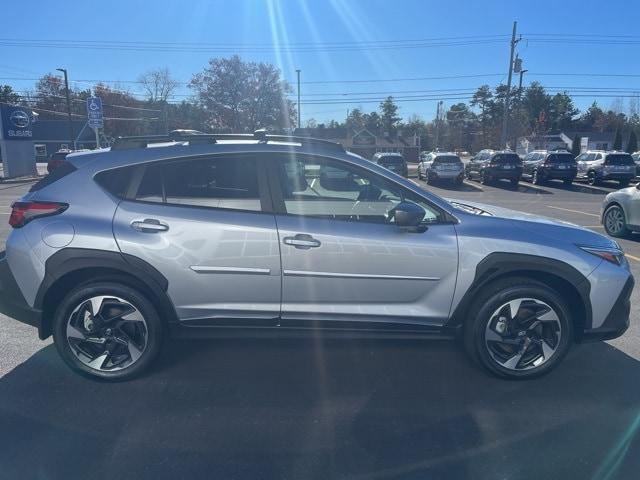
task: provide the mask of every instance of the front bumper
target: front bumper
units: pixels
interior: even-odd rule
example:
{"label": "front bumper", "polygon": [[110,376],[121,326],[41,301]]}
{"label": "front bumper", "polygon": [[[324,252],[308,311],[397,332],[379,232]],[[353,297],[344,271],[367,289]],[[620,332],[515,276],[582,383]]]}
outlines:
{"label": "front bumper", "polygon": [[32,326],[36,327],[40,330],[42,322],[42,311],[33,307],[29,306],[18,286],[8,264],[5,252],[0,252],[0,312],[14,319]]}
{"label": "front bumper", "polygon": [[628,329],[630,322],[630,309],[631,305],[630,300],[634,285],[634,278],[630,275],[626,282],[617,299],[602,325],[598,328],[586,329],[581,336],[581,341],[590,341],[607,340],[619,337]]}

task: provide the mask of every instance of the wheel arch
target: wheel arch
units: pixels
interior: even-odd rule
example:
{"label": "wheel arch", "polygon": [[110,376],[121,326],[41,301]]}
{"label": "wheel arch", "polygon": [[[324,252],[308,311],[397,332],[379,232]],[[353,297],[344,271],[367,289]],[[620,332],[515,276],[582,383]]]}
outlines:
{"label": "wheel arch", "polygon": [[39,331],[39,337],[43,340],[52,334],[53,315],[58,304],[70,290],[84,283],[109,280],[122,283],[138,290],[147,296],[158,309],[158,313],[164,322],[171,323],[177,321],[177,315],[172,303],[167,294],[168,280],[152,266],[139,258],[118,252],[86,249],[67,248],[59,251],[47,259],[45,266],[45,277],[37,293],[34,306],[42,310],[42,321]]}
{"label": "wheel arch", "polygon": [[446,327],[458,328],[464,325],[471,305],[475,297],[480,291],[496,281],[509,277],[522,277],[531,278],[543,283],[560,293],[567,299],[567,303],[571,312],[577,340],[585,330],[592,326],[592,311],[589,297],[590,291],[590,284],[584,275],[570,265],[559,260],[527,254],[505,253],[493,253],[484,258],[477,266],[474,280],[472,284],[456,307]]}

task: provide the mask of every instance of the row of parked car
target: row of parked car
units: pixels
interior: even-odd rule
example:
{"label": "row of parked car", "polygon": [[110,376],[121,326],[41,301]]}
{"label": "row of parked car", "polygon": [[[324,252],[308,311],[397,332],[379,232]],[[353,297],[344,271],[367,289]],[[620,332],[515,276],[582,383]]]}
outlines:
{"label": "row of parked car", "polygon": [[535,184],[541,184],[554,179],[563,181],[567,185],[571,185],[575,179],[584,180],[591,185],[597,185],[605,181],[615,180],[624,188],[635,178],[640,170],[640,152],[632,154],[616,151],[587,151],[575,158],[571,153],[564,150],[540,150],[531,152],[522,157],[511,151],[498,151],[486,149],[479,152],[465,166],[456,153],[446,152],[422,152],[418,169],[418,177],[430,183],[440,180],[448,180],[460,185],[464,178],[479,181],[484,184],[490,183],[496,180],[507,179],[515,186],[523,179],[528,180]]}

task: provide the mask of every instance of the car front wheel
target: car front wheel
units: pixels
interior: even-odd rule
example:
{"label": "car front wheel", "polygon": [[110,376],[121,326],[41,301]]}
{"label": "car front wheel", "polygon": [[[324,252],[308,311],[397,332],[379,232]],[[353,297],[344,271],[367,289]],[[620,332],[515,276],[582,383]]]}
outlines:
{"label": "car front wheel", "polygon": [[559,363],[569,350],[573,337],[573,327],[569,310],[565,301],[546,285],[537,281],[524,278],[509,278],[493,283],[481,293],[468,311],[472,313],[464,329],[464,338],[465,348],[470,356],[488,371],[499,376],[509,378],[531,378],[549,372]]}
{"label": "car front wheel", "polygon": [[54,316],[54,343],[63,360],[75,371],[87,376],[109,380],[122,380],[131,378],[139,374],[148,367],[159,351],[162,343],[163,325],[152,303],[140,292],[127,286],[113,282],[97,282],[79,286],[68,294],[59,305]]}
{"label": "car front wheel", "polygon": [[627,226],[624,211],[619,205],[610,205],[605,211],[603,218],[603,225],[607,234],[613,237],[624,237],[629,234],[629,230]]}

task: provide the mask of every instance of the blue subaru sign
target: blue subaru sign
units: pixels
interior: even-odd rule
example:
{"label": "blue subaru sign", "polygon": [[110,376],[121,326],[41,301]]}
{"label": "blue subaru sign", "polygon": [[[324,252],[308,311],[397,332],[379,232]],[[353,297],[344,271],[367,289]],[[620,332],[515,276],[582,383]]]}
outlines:
{"label": "blue subaru sign", "polygon": [[29,110],[23,107],[11,106],[6,106],[1,106],[2,128],[2,138],[5,140],[31,140],[33,136],[31,113]]}
{"label": "blue subaru sign", "polygon": [[87,99],[87,112],[88,122],[89,126],[93,129],[99,129],[104,128],[102,103],[100,97],[91,97]]}

